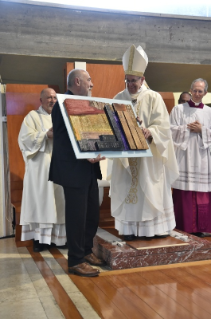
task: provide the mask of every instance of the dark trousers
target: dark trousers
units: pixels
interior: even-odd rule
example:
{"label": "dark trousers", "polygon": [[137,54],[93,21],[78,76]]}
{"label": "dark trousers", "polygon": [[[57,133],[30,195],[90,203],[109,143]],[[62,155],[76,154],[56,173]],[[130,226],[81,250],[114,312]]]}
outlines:
{"label": "dark trousers", "polygon": [[66,233],[67,238],[68,254],[68,265],[69,267],[85,262],[84,257],[92,252],[93,243],[93,239],[97,231],[98,226],[99,222],[99,192],[96,177],[93,176],[89,181],[85,181],[85,186],[77,188],[71,187],[64,187],[65,203]]}

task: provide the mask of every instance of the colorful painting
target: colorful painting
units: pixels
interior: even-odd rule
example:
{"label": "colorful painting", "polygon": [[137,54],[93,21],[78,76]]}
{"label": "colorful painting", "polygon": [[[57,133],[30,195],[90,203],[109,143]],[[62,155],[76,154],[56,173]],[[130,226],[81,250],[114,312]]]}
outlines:
{"label": "colorful painting", "polygon": [[129,101],[124,101],[87,97],[57,94],[58,100],[63,117],[77,158],[88,158],[93,157],[97,154],[102,154],[102,156],[113,157],[125,157],[152,156],[148,145],[144,136],[141,128],[136,120],[136,115],[132,105]]}

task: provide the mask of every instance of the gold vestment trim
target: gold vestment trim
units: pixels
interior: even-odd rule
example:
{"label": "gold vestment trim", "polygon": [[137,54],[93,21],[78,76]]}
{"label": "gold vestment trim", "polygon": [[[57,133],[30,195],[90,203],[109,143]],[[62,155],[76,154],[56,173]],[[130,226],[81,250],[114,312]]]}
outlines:
{"label": "gold vestment trim", "polygon": [[138,76],[142,77],[143,76],[143,72],[135,71],[133,70],[132,65],[133,67],[133,62],[136,48],[135,48],[134,44],[132,47],[131,45],[130,52],[128,66],[128,70],[125,70],[125,74]]}
{"label": "gold vestment trim", "polygon": [[144,74],[145,73],[131,70],[127,69],[129,70],[125,70],[125,74],[138,76],[142,77]]}
{"label": "gold vestment trim", "polygon": [[138,166],[137,158],[130,158],[128,159],[131,172],[132,178],[131,185],[129,193],[125,199],[125,203],[128,204],[137,204],[138,200],[137,192],[138,180],[138,169],[137,164]]}

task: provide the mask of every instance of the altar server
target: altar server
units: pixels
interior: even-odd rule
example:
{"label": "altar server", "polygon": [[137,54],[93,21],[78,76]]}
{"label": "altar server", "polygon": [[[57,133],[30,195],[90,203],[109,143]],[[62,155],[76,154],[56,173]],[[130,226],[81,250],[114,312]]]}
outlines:
{"label": "altar server", "polygon": [[176,227],[189,233],[193,233],[198,236],[203,236],[203,232],[211,232],[211,143],[211,108],[202,102],[203,97],[207,94],[208,86],[207,81],[200,77],[192,82],[190,90],[192,97],[190,101],[178,105],[173,108],[170,115],[171,127],[175,150],[179,168],[180,175],[173,185],[173,196],[175,211],[176,223]]}

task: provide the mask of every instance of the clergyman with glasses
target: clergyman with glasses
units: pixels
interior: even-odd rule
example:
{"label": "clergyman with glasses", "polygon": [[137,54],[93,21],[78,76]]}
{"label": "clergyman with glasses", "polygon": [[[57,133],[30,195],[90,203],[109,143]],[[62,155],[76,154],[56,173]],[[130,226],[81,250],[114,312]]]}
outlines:
{"label": "clergyman with glasses", "polygon": [[176,228],[203,238],[203,233],[207,232],[211,233],[211,148],[211,108],[202,102],[203,97],[207,94],[208,86],[207,81],[200,77],[192,82],[190,90],[192,97],[188,102],[175,106],[172,110],[170,116],[171,128],[180,175],[173,185],[173,197],[176,222]]}
{"label": "clergyman with glasses", "polygon": [[171,189],[171,185],[178,176],[178,169],[171,135],[169,117],[165,104],[160,94],[149,89],[145,81],[144,73],[148,63],[148,58],[141,46],[137,47],[131,45],[123,55],[123,66],[125,73],[125,78],[126,86],[125,90],[116,95],[114,99],[132,101],[140,123],[142,120],[142,127],[145,137],[148,141],[153,157],[128,158],[116,159],[113,160],[111,179],[111,213],[115,218],[115,227],[118,231],[120,235],[124,235],[124,240],[133,240],[140,236],[153,237],[164,237],[168,236],[175,226],[175,222]]}

